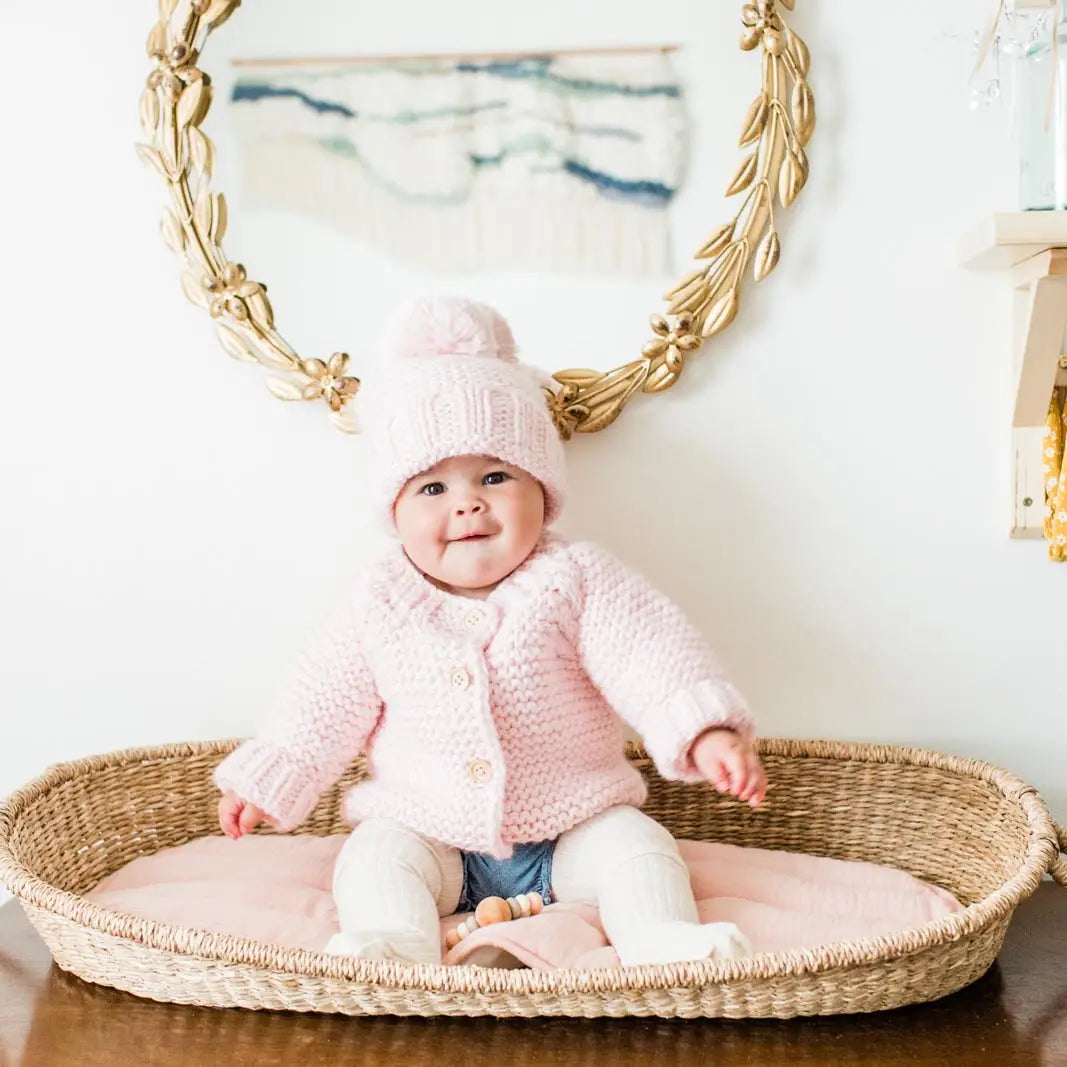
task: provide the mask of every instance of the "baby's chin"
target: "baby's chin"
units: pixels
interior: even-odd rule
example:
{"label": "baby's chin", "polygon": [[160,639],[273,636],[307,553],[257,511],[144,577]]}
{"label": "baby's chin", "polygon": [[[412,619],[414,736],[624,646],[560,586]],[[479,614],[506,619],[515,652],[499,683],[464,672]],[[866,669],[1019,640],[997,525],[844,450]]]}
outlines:
{"label": "baby's chin", "polygon": [[452,586],[473,589],[478,589],[494,585],[508,575],[514,568],[515,564],[479,549],[476,545],[462,543],[448,547],[438,578]]}

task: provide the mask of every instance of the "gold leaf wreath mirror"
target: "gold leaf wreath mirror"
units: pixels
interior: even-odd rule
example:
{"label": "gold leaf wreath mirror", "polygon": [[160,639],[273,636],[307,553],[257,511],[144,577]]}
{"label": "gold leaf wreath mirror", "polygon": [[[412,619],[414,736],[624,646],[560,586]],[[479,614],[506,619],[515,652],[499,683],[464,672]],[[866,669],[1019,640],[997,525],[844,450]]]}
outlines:
{"label": "gold leaf wreath mirror", "polygon": [[[808,180],[806,148],[815,126],[814,98],[808,83],[809,51],[785,21],[781,10],[793,10],[794,0],[758,0],[742,7],[740,48],[762,55],[762,86],[743,119],[739,141],[744,153],[727,187],[726,196],[745,195],[731,221],[719,226],[694,254],[695,267],[664,295],[665,309],[650,316],[651,335],[635,359],[606,372],[593,369],[565,369],[552,374],[560,389],[544,391],[561,437],[598,431],[611,424],[637,390],[652,394],[670,388],[682,375],[687,357],[728,326],[738,313],[742,281],[749,268],[756,283],[766,277],[779,262],[780,244],[774,208],[790,206]],[[212,102],[212,80],[198,65],[208,37],[232,16],[241,0],[159,0],[159,18],[149,35],[146,49],[154,65],[140,102],[141,123],[148,142],[136,145],[139,156],[165,180],[171,199],[160,226],[166,243],[183,261],[182,287],[190,300],[210,311],[222,349],[237,360],[261,364],[269,373],[266,385],[279,400],[322,402],[338,429],[354,431],[345,406],[359,388],[359,378],[348,374],[348,354],[336,351],[328,359],[304,358],[278,333],[265,285],[249,278],[243,266],[227,257],[222,245],[228,219],[225,194],[211,190],[216,148],[201,128]]]}

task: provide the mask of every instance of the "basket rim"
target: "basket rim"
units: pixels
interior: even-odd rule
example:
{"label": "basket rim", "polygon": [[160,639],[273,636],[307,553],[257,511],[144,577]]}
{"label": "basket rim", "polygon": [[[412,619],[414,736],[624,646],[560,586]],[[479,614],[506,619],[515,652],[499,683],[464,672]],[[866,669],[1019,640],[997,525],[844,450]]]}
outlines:
{"label": "basket rim", "polygon": [[[416,989],[436,992],[528,995],[666,989],[816,974],[842,968],[883,963],[978,934],[1010,914],[1059,862],[1061,828],[1057,827],[1035,788],[1008,771],[987,762],[919,748],[857,742],[768,738],[758,741],[761,754],[784,757],[916,765],[983,780],[1023,809],[1030,831],[1026,854],[1016,873],[986,897],[951,915],[880,937],[835,942],[809,949],[760,954],[734,959],[596,969],[516,970],[417,964],[338,957],[308,950],[290,949],[232,935],[209,932],[141,918],[107,908],[46,882],[15,858],[8,842],[22,812],[32,803],[61,784],[104,769],[141,762],[170,762],[196,756],[227,754],[241,739],[197,741],[124,749],[56,764],[9,796],[0,806],[0,882],[24,903],[100,933],[139,943],[152,949],[260,969],[393,989]],[[636,763],[647,762],[647,753],[639,743],[629,742],[626,754]]]}

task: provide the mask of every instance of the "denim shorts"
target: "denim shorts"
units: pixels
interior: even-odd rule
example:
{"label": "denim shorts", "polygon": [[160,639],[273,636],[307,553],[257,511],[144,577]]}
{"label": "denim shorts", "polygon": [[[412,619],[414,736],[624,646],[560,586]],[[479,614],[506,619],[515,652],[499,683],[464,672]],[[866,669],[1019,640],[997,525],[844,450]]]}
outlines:
{"label": "denim shorts", "polygon": [[554,839],[542,842],[515,844],[511,858],[500,860],[482,853],[461,851],[463,871],[463,888],[457,908],[458,912],[473,911],[479,902],[489,896],[512,897],[522,893],[538,892],[546,905],[551,901],[552,861],[556,843]]}

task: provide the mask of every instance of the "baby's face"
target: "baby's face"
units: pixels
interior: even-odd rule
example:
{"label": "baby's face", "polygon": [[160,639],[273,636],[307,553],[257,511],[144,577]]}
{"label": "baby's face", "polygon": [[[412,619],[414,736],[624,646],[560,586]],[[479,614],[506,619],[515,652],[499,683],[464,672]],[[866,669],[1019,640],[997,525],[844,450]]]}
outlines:
{"label": "baby's face", "polygon": [[466,455],[447,459],[407,481],[394,503],[394,517],[407,556],[435,584],[449,592],[482,598],[524,561],[537,542],[544,526],[544,495],[540,482],[523,470],[490,456]]}

